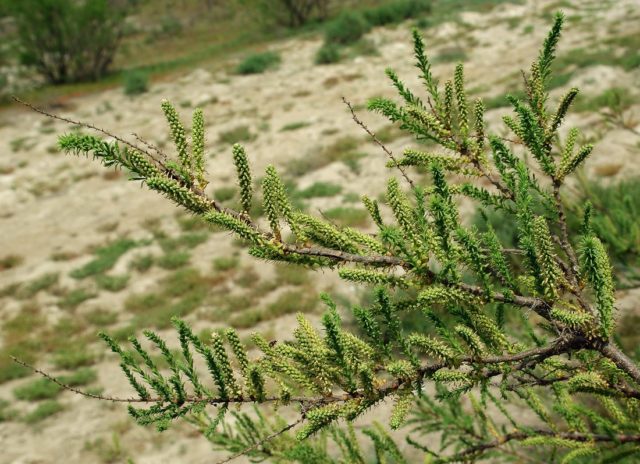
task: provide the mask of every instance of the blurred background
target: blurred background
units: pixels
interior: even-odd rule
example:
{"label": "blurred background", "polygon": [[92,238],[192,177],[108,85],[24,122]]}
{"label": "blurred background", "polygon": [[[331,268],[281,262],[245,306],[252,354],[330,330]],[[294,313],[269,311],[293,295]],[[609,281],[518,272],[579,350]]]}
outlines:
{"label": "blurred background", "polygon": [[[172,154],[169,135],[159,104],[164,97],[177,106],[187,124],[195,107],[205,109],[209,184],[207,194],[230,206],[238,203],[230,146],[237,141],[245,145],[257,179],[267,164],[274,164],[285,179],[298,208],[329,218],[337,224],[374,231],[359,196],[379,197],[389,174],[383,152],[356,126],[340,97],[347,97],[370,128],[395,152],[419,143],[365,108],[369,97],[396,95],[383,70],[390,66],[419,94],[421,85],[412,62],[411,28],[423,33],[437,78],[449,79],[457,62],[465,62],[469,94],[485,99],[490,131],[506,136],[500,117],[510,112],[504,94],[521,92],[521,72],[534,59],[556,11],[563,10],[568,18],[552,81],[554,100],[575,85],[582,91],[565,127],[579,127],[582,140],[597,144],[593,157],[566,195],[573,229],[578,230],[582,203],[589,198],[597,213],[593,223],[612,256],[618,288],[619,340],[628,351],[637,350],[639,340],[640,215],[640,5],[637,0],[348,0],[0,0],[0,441],[0,463],[209,463],[225,455],[186,423],[165,434],[136,426],[121,405],[90,401],[63,391],[10,360],[13,354],[85,390],[117,396],[132,395],[116,363],[95,335],[103,329],[120,341],[148,327],[171,339],[170,317],[176,315],[187,319],[202,336],[231,323],[245,338],[256,329],[273,340],[289,333],[298,311],[317,322],[323,309],[316,295],[329,291],[346,315],[350,305],[366,302],[369,295],[332,275],[255,261],[247,255],[240,242],[197,221],[127,178],[127,173],[106,170],[93,161],[61,155],[56,146],[56,136],[78,128],[37,114],[10,100],[12,95],[67,118],[88,122],[134,142],[140,137]],[[464,204],[465,220],[483,225],[482,213]],[[514,227],[505,221],[499,232],[505,241],[514,240]],[[418,172],[417,180],[428,184],[428,176]],[[374,409],[366,421],[384,414]]]}

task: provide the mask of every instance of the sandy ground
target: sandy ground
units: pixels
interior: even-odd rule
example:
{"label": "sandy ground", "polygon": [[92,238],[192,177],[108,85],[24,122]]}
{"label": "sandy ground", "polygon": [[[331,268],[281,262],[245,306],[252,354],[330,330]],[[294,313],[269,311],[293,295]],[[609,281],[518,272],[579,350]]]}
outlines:
{"label": "sandy ground", "polygon": [[[320,180],[344,185],[342,195],[310,200],[311,211],[339,206],[349,193],[377,196],[384,187],[384,154],[371,143],[351,119],[340,97],[345,96],[357,107],[376,95],[395,96],[382,71],[389,65],[415,89],[419,85],[413,69],[409,22],[394,28],[373,30],[369,37],[379,49],[378,56],[360,56],[335,65],[315,66],[312,60],[321,40],[290,40],[272,46],[282,54],[281,67],[261,75],[241,77],[230,74],[219,64],[196,70],[168,82],[155,83],[147,94],[134,98],[123,96],[121,88],[85,97],[65,100],[65,107],[57,110],[65,116],[87,121],[133,140],[132,133],[169,149],[166,127],[158,104],[164,97],[176,103],[186,118],[194,107],[204,107],[208,126],[209,179],[211,191],[234,182],[230,146],[218,142],[219,134],[245,124],[255,139],[245,143],[255,173],[261,173],[270,162],[284,172],[293,160],[313,156],[342,137],[353,136],[359,140],[357,151],[364,153],[358,174],[339,161],[296,178],[300,190]],[[31,112],[11,110],[0,114],[0,255],[16,255],[24,258],[20,266],[0,272],[0,288],[31,280],[48,272],[61,272],[59,286],[71,288],[79,284],[67,274],[92,259],[90,249],[123,236],[139,239],[149,238],[148,222],[155,219],[167,230],[176,230],[176,209],[164,199],[121,176],[110,176],[94,161],[69,157],[55,151],[56,135],[70,130],[69,126],[51,121]],[[187,426],[178,427],[180,433],[161,434],[135,426],[121,406],[90,401],[66,392],[59,395],[65,410],[35,426],[16,421],[0,422],[0,464],[124,462],[130,457],[135,463],[210,463],[224,455],[212,452],[210,444]],[[499,6],[490,14],[462,13],[462,21],[442,23],[423,32],[431,54],[437,56],[453,46],[465,48],[468,88],[490,98],[517,83],[517,71],[528,66],[549,26],[545,8],[555,2],[530,0],[524,4]],[[640,6],[637,0],[602,2],[572,0],[565,13],[581,18],[568,24],[559,54],[575,48],[593,46],[610,36],[630,34],[640,23]],[[570,115],[566,127],[577,126],[598,143],[587,172],[588,177],[606,172],[612,180],[639,173],[637,137],[625,129],[603,124],[600,115]],[[618,67],[595,66],[581,69],[554,96],[575,85],[588,95],[595,95],[610,87],[625,87],[638,92],[639,71],[627,72]],[[79,315],[101,306],[121,311],[126,296],[151,287],[168,272],[154,267],[142,275],[133,274],[127,289],[118,293],[102,292],[76,308]],[[190,264],[207,272],[214,257],[228,255],[233,245],[229,235],[217,233],[194,250]],[[110,395],[129,395],[129,389],[113,358],[105,355],[94,367],[99,373],[98,384]],[[67,313],[57,305],[57,299],[45,292],[35,298],[51,324]],[[313,275],[317,290],[328,288],[353,296],[355,290],[328,273]],[[34,377],[0,384],[0,398],[14,402],[20,411],[30,411],[34,404],[13,400],[13,390]],[[0,325],[19,313],[24,302],[11,297],[0,297]],[[277,333],[289,330],[294,320],[291,315],[259,326]],[[381,117],[361,111],[361,117],[375,131],[388,125]],[[104,440],[107,449],[122,449],[115,458],[88,445],[98,437]],[[436,76],[449,78],[455,63],[442,63],[434,66]],[[112,273],[125,272],[136,251],[125,254]],[[491,127],[497,128],[506,107],[488,112]],[[396,153],[412,142],[407,138],[397,138],[388,144]],[[53,261],[51,256],[69,252],[78,255],[66,261]],[[294,131],[280,131],[285,125],[300,122],[309,124]],[[211,327],[195,313],[192,318],[197,328]],[[631,308],[636,295],[624,294],[622,305]],[[243,265],[254,263],[243,251],[240,258]],[[624,114],[640,116],[638,104]],[[272,273],[270,265],[260,264],[259,272]]]}

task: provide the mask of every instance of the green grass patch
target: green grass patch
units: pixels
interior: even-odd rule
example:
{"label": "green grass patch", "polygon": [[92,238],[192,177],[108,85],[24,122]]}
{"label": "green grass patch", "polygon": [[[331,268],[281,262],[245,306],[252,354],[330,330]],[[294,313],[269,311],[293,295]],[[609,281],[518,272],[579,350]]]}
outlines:
{"label": "green grass patch", "polygon": [[155,261],[153,255],[149,254],[145,254],[143,255],[139,255],[134,258],[130,263],[130,268],[135,270],[139,272],[145,272],[150,269],[153,265]]}
{"label": "green grass patch", "polygon": [[270,51],[266,52],[252,54],[248,56],[236,67],[235,72],[241,75],[259,74],[276,67],[281,61],[280,55],[277,52]]}
{"label": "green grass patch", "polygon": [[221,132],[217,141],[222,144],[231,145],[242,142],[247,142],[251,141],[255,139],[255,135],[251,133],[249,127],[245,125],[241,125],[229,130]]}
{"label": "green grass patch", "polygon": [[118,313],[114,311],[98,308],[86,314],[85,317],[86,321],[91,324],[98,327],[103,327],[111,325],[118,321]]}
{"label": "green grass patch", "polygon": [[100,275],[96,277],[96,282],[99,288],[105,290],[112,292],[118,292],[122,290],[127,286],[130,276],[126,274],[122,275]]}
{"label": "green grass patch", "polygon": [[116,241],[98,249],[94,253],[96,257],[92,261],[77,269],[73,270],[70,274],[72,278],[80,279],[104,273],[112,268],[116,264],[120,257],[133,248],[139,246],[138,242],[128,239],[120,239]]}
{"label": "green grass patch", "polygon": [[23,419],[25,423],[30,424],[35,424],[40,422],[64,410],[64,406],[57,402],[52,400],[43,402],[36,407],[33,411],[25,415]]}
{"label": "green grass patch", "polygon": [[78,288],[67,292],[58,302],[60,307],[66,309],[74,309],[84,302],[97,296],[96,293],[86,288]]}
{"label": "green grass patch", "polygon": [[39,378],[14,389],[13,392],[16,399],[27,401],[35,401],[54,398],[62,391],[62,387],[55,383],[45,378]]}
{"label": "green grass patch", "polygon": [[8,401],[0,399],[0,423],[16,420],[19,416],[18,411],[10,407],[11,403]]}
{"label": "green grass patch", "polygon": [[235,196],[238,189],[234,186],[230,186],[226,187],[221,187],[213,191],[213,195],[215,200],[221,202],[226,202],[232,200]]}
{"label": "green grass patch", "polygon": [[59,282],[59,273],[55,272],[53,273],[48,273],[41,276],[26,284],[22,285],[16,295],[21,298],[31,298],[40,292],[47,290]]}
{"label": "green grass patch", "polygon": [[189,262],[190,258],[190,254],[185,251],[172,251],[174,252],[169,252],[159,257],[156,261],[159,266],[164,269],[173,270],[177,269],[184,266]]}
{"label": "green grass patch", "polygon": [[86,345],[82,343],[72,342],[70,344],[55,352],[52,360],[55,367],[61,369],[75,369],[79,367],[88,366],[96,363],[96,355],[87,349]]}
{"label": "green grass patch", "polygon": [[311,123],[303,121],[297,121],[299,122],[295,122],[287,124],[280,129],[281,132],[292,131],[294,131],[311,125]]}
{"label": "green grass patch", "polygon": [[305,199],[320,197],[331,197],[337,195],[342,192],[342,186],[335,184],[327,182],[317,182],[303,190],[297,192],[295,196]]}
{"label": "green grass patch", "polygon": [[234,256],[226,256],[222,257],[218,257],[213,260],[213,267],[216,271],[220,271],[222,272],[231,270],[237,268],[239,264],[239,259]]}
{"label": "green grass patch", "polygon": [[441,50],[434,58],[434,63],[442,63],[463,62],[467,60],[467,55],[464,49],[461,47],[452,46],[454,47],[447,47]]}

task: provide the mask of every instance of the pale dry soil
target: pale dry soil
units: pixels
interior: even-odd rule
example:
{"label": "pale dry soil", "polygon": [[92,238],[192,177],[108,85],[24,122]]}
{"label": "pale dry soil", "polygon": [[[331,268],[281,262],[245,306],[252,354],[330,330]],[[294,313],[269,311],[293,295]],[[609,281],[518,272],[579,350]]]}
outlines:
{"label": "pale dry soil", "polygon": [[[355,57],[335,65],[315,66],[312,59],[322,39],[285,41],[272,46],[284,59],[278,69],[254,76],[235,76],[228,72],[230,62],[200,68],[170,81],[153,83],[150,93],[131,99],[117,89],[86,97],[65,99],[65,107],[52,109],[67,117],[87,121],[134,141],[133,133],[170,152],[168,132],[158,104],[164,97],[175,103],[187,119],[194,107],[203,107],[207,117],[210,191],[234,184],[234,175],[229,143],[219,142],[219,134],[246,125],[253,139],[244,142],[256,177],[271,163],[284,173],[295,159],[320,156],[323,150],[346,137],[355,138],[355,152],[361,153],[356,170],[339,160],[295,178],[299,190],[321,181],[343,185],[340,195],[309,200],[309,211],[316,212],[347,204],[353,194],[377,197],[383,189],[386,175],[385,156],[354,123],[340,97],[344,96],[359,109],[371,96],[395,96],[382,71],[389,65],[416,90],[420,85],[413,65],[409,22],[390,29],[376,29],[367,36],[379,49],[379,55]],[[0,289],[33,280],[47,273],[60,272],[58,284],[31,297],[41,314],[34,332],[65,318],[81,318],[100,307],[119,313],[108,331],[125,326],[132,316],[123,309],[127,296],[149,290],[173,272],[154,266],[144,273],[128,268],[139,254],[162,254],[151,232],[160,228],[172,237],[178,235],[177,209],[164,199],[119,175],[110,175],[94,161],[66,156],[55,150],[56,136],[72,128],[25,110],[9,110],[0,115],[0,256],[17,255],[24,261],[0,273]],[[212,463],[224,455],[212,451],[209,443],[187,425],[165,434],[133,425],[122,405],[93,401],[65,392],[57,398],[65,409],[33,426],[18,419],[0,422],[0,464],[125,462],[129,458],[136,463]],[[487,14],[463,13],[460,20],[437,25],[423,31],[430,54],[436,56],[455,46],[465,50],[468,88],[484,97],[492,97],[518,83],[518,70],[528,68],[550,24],[545,8],[553,2],[531,0],[522,5],[504,5]],[[232,278],[212,269],[212,259],[239,252],[239,273],[252,266],[263,283],[275,278],[272,264],[255,263],[227,233],[215,232],[191,251],[190,266],[219,277],[214,294],[187,317],[197,331],[222,327],[229,315],[216,316],[228,292],[249,292]],[[640,6],[636,0],[607,1],[570,1],[565,13],[578,19],[569,22],[561,47],[560,55],[576,47],[592,47],[608,37],[640,33]],[[598,145],[585,174],[606,173],[613,180],[639,173],[637,136],[625,129],[605,124],[599,114],[571,114],[565,127],[578,126]],[[68,274],[93,259],[91,250],[125,236],[145,243],[125,253],[108,275],[130,274],[127,288],[112,293],[95,287],[94,278],[76,280]],[[638,69],[629,73],[618,67],[594,66],[578,70],[567,84],[553,92],[556,97],[574,85],[592,97],[611,87],[626,87],[637,93],[640,76]],[[100,343],[85,348],[101,355],[93,367],[98,373],[97,384],[109,395],[128,396],[132,393],[113,358]],[[359,294],[353,285],[340,282],[331,272],[314,273],[304,292],[326,290],[347,300],[355,301]],[[38,403],[14,400],[14,389],[36,378],[32,376],[0,384],[0,396],[22,415],[34,409]],[[29,302],[11,295],[0,296],[0,325],[19,314]],[[289,314],[257,325],[270,336],[290,333],[296,316]],[[87,288],[96,295],[74,308],[61,307],[59,295],[77,288]],[[360,116],[375,132],[389,125],[381,118],[360,109]],[[487,112],[491,128],[501,134],[500,117],[508,111],[507,107]],[[396,137],[387,144],[396,153],[415,143],[408,137]],[[639,293],[620,294],[620,310],[632,310]],[[443,80],[450,77],[455,63],[435,64],[434,73]],[[274,301],[284,290],[271,288],[258,299],[259,307]],[[38,359],[38,366],[57,374],[65,373],[43,356]],[[637,104],[625,112],[627,119],[640,116],[640,108]],[[379,408],[364,419],[384,419]],[[321,308],[316,308],[307,316],[317,322]],[[306,123],[296,130],[280,130],[293,123]],[[96,333],[98,328],[88,324],[85,333]],[[173,333],[165,328],[159,332],[171,338]],[[462,205],[466,213],[473,213],[470,205]],[[103,447],[90,444],[102,438]],[[241,329],[243,337],[254,329]]]}

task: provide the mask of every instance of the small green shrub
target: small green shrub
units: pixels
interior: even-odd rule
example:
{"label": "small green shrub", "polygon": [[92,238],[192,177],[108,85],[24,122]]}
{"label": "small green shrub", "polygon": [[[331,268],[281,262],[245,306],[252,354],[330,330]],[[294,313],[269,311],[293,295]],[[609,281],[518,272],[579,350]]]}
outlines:
{"label": "small green shrub", "polygon": [[324,43],[317,51],[315,55],[314,62],[319,65],[326,64],[331,64],[336,63],[340,61],[342,56],[341,49],[339,45],[334,43]]}
{"label": "small green shrub", "polygon": [[11,403],[8,401],[0,399],[0,423],[11,421],[16,419],[19,414],[16,410],[9,407]]}
{"label": "small green shrub", "polygon": [[126,287],[129,280],[129,275],[125,274],[123,275],[117,275],[113,276],[105,275],[101,275],[97,276],[96,281],[99,288],[105,290],[112,292],[118,292],[122,290]]}
{"label": "small green shrub", "polygon": [[333,20],[328,23],[325,28],[325,42],[329,43],[346,45],[354,43],[360,39],[370,28],[369,24],[361,14],[354,12],[345,11]]}
{"label": "small green shrub", "polygon": [[53,364],[60,369],[75,369],[79,367],[93,365],[96,361],[96,357],[93,352],[88,350],[85,345],[78,343],[71,343],[70,345],[54,353],[53,360]]}
{"label": "small green shrub", "polygon": [[368,23],[374,26],[379,26],[396,23],[406,20],[431,11],[431,1],[427,0],[394,0],[383,4],[379,6],[366,9],[363,14]]}
{"label": "small green shrub", "polygon": [[147,92],[149,87],[148,82],[148,75],[141,71],[137,70],[133,70],[128,72],[124,74],[123,81],[123,88],[125,95],[132,96],[139,95]]}
{"label": "small green shrub", "polygon": [[215,190],[213,194],[215,200],[221,202],[225,202],[230,200],[234,198],[236,194],[237,188],[235,187],[230,186],[226,187],[221,187]]}
{"label": "small green shrub", "polygon": [[11,356],[21,357],[19,358],[28,362],[30,360],[25,358],[31,358],[28,353],[22,352],[18,347],[14,346],[10,348],[12,349],[6,348],[0,350],[0,384],[28,376],[32,373],[29,369],[18,364],[13,361],[10,357]]}
{"label": "small green shrub", "polygon": [[461,62],[466,60],[467,56],[464,48],[454,46],[452,47],[447,47],[441,50],[436,56],[433,63],[442,63]]}
{"label": "small green shrub", "polygon": [[29,401],[34,401],[54,398],[63,390],[59,385],[44,378],[39,378],[28,383],[20,387],[15,388],[13,392],[15,397],[20,400]]}
{"label": "small green shrub", "polygon": [[154,263],[154,259],[153,255],[149,254],[140,255],[135,257],[130,263],[130,267],[140,272],[144,272],[151,268]]}
{"label": "small green shrub", "polygon": [[226,271],[234,269],[239,265],[239,261],[237,257],[231,256],[224,256],[222,257],[218,257],[213,260],[213,266],[216,271]]}
{"label": "small green shrub", "polygon": [[97,378],[97,372],[93,369],[87,368],[77,369],[74,373],[65,376],[61,376],[59,379],[62,383],[74,387],[87,385],[94,382]]}
{"label": "small green shrub", "polygon": [[21,298],[30,298],[34,296],[41,291],[47,290],[57,283],[59,279],[59,273],[55,272],[53,273],[48,273],[41,276],[21,287],[18,293]]}
{"label": "small green shrub", "polygon": [[68,292],[60,299],[58,304],[65,309],[75,309],[82,303],[97,296],[94,292],[88,289],[84,288],[78,288]]}
{"label": "small green shrub", "polygon": [[120,239],[100,248],[95,251],[96,258],[80,268],[73,270],[70,274],[72,278],[80,279],[104,273],[113,267],[117,262],[119,258],[132,248],[139,246],[139,243],[129,239]]}
{"label": "small green shrub", "polygon": [[157,264],[164,269],[168,269],[170,270],[177,269],[185,265],[189,262],[190,258],[190,254],[185,251],[175,251],[166,253],[157,259]]}
{"label": "small green shrub", "polygon": [[25,415],[23,420],[28,424],[35,424],[40,422],[49,417],[61,412],[64,408],[61,404],[56,401],[51,400],[43,402],[36,407],[33,411],[26,415]]}
{"label": "small green shrub", "polygon": [[281,59],[280,55],[275,52],[265,52],[261,53],[258,53],[247,56],[236,68],[236,73],[241,75],[258,74],[262,73],[269,69],[276,67],[280,63]]}
{"label": "small green shrub", "polygon": [[301,191],[297,192],[297,196],[304,199],[319,197],[329,197],[334,196],[342,192],[342,186],[336,184],[325,182],[316,182],[307,188]]}
{"label": "small green shrub", "polygon": [[104,309],[98,308],[86,314],[85,317],[88,322],[93,325],[100,327],[108,326],[114,324],[118,320],[118,316],[117,312]]}
{"label": "small green shrub", "polygon": [[227,131],[220,133],[218,141],[220,143],[232,145],[236,143],[250,141],[254,139],[255,137],[250,131],[249,127],[245,125],[239,126]]}
{"label": "small green shrub", "polygon": [[298,121],[300,122],[295,122],[288,124],[287,124],[280,129],[281,132],[292,131],[294,131],[311,125],[311,123],[303,121]]}

